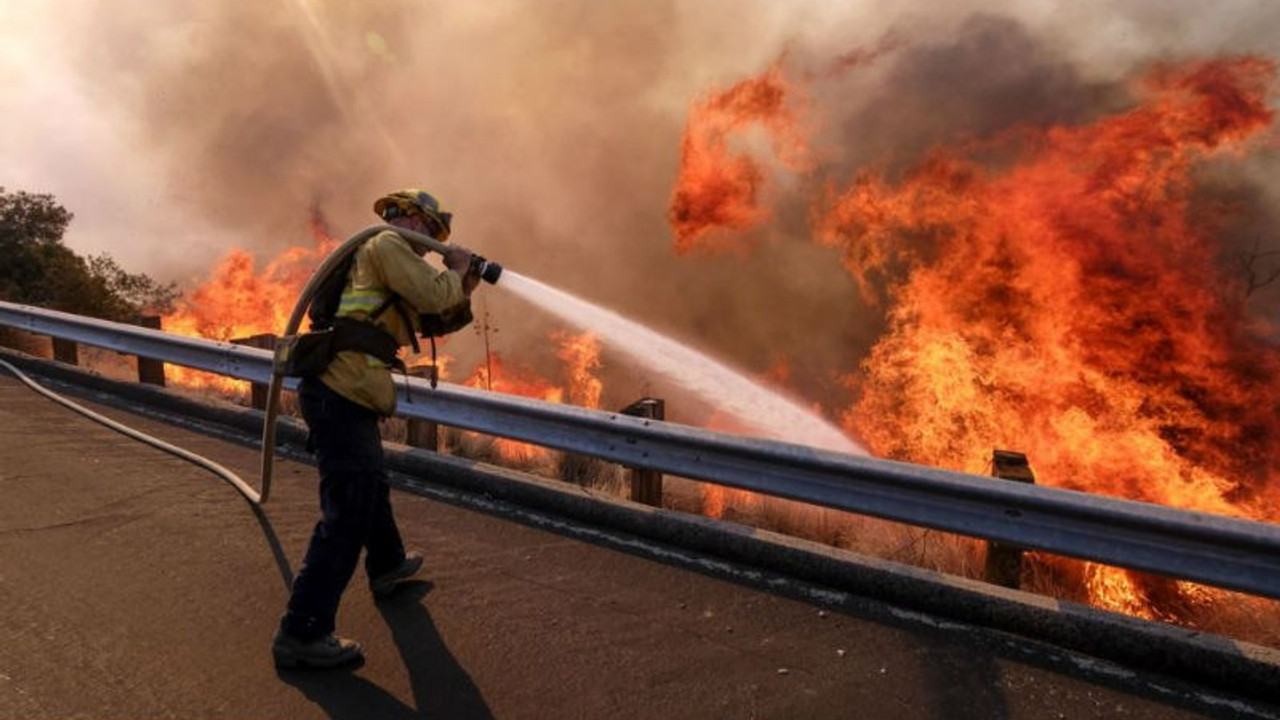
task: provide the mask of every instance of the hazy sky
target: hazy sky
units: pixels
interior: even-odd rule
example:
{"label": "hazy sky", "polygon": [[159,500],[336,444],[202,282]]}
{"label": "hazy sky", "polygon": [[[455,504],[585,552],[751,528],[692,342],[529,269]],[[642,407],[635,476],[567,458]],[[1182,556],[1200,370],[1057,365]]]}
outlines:
{"label": "hazy sky", "polygon": [[[372,220],[365,208],[380,190],[408,184],[428,184],[456,208],[471,245],[508,244],[479,234],[509,215],[559,254],[587,242],[621,241],[618,223],[640,221],[661,234],[685,109],[696,96],[760,71],[786,47],[830,55],[873,43],[890,30],[913,42],[939,42],[955,36],[973,10],[953,4],[745,0],[492,1],[454,4],[424,0],[218,2],[202,0],[0,0],[0,186],[53,194],[77,216],[66,240],[79,251],[109,251],[130,268],[177,276],[198,269],[228,246],[270,247],[304,231],[308,205],[317,200],[342,232]],[[1280,4],[1269,0],[1060,2],[1032,1],[976,3],[984,12],[1018,19],[1035,39],[1085,72],[1107,80],[1134,63],[1176,54],[1258,51],[1274,54],[1280,46]]]}
{"label": "hazy sky", "polygon": [[[183,283],[200,275],[231,246],[267,255],[306,242],[310,208],[319,207],[341,238],[375,221],[369,206],[380,192],[413,184],[434,190],[457,215],[455,239],[511,267],[669,329],[704,338],[715,350],[767,366],[772,347],[794,344],[804,318],[815,363],[848,366],[869,340],[846,312],[813,324],[814,312],[855,303],[855,292],[830,256],[815,248],[767,249],[754,258],[676,259],[666,221],[686,111],[695,99],[761,72],[785,52],[799,64],[818,64],[893,36],[902,48],[864,71],[821,89],[830,119],[823,138],[848,163],[945,140],[948,123],[975,133],[1039,108],[1052,121],[1088,111],[1065,106],[1155,60],[1249,51],[1280,58],[1280,2],[1269,0],[912,1],[889,3],[854,0],[493,0],[447,3],[428,0],[0,0],[0,187],[52,194],[76,216],[65,241],[82,254],[107,251],[128,269]],[[968,89],[1006,91],[1001,109],[985,106]]]}

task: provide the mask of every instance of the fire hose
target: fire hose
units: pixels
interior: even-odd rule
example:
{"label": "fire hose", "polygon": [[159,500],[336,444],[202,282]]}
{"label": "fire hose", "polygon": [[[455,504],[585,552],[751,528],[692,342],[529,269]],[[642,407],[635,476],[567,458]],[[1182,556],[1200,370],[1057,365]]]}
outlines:
{"label": "fire hose", "polygon": [[239,492],[252,502],[259,503],[259,493],[233,472],[225,467],[213,461],[120,423],[49,390],[39,385],[10,363],[0,359],[0,365],[6,368],[31,389],[66,407],[116,431],[207,469],[233,485]]}
{"label": "fire hose", "polygon": [[[278,363],[274,363],[267,394],[262,442],[260,489],[255,489],[232,471],[213,461],[122,424],[61,396],[37,384],[10,363],[0,359],[0,364],[11,372],[22,382],[37,392],[105,426],[209,470],[230,484],[254,505],[262,505],[269,499],[274,466],[276,425],[284,376],[279,372]],[[447,248],[445,244],[429,236],[399,227],[380,225],[366,228],[350,238],[329,254],[303,288],[282,335],[287,336],[296,333],[318,289],[327,277],[368,239],[381,232],[391,230],[397,233],[419,252],[432,251],[443,255]],[[491,284],[496,283],[502,272],[503,266],[474,254],[469,270]]]}

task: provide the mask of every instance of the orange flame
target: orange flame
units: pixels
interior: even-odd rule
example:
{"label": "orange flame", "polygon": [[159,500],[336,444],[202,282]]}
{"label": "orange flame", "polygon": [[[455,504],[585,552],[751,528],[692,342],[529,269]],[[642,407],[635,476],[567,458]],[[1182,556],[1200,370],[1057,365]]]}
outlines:
{"label": "orange flame", "polygon": [[[1224,214],[1198,199],[1195,170],[1206,162],[1229,163],[1256,148],[1275,117],[1269,103],[1277,68],[1265,58],[1239,57],[1159,67],[1135,83],[1136,106],[1083,126],[1018,130],[980,144],[936,150],[898,181],[864,169],[846,186],[831,185],[813,207],[816,241],[841,251],[845,266],[868,302],[885,308],[888,328],[850,383],[858,396],[844,423],[878,455],[985,475],[994,448],[1027,452],[1042,483],[1269,522],[1279,519],[1280,421],[1273,412],[1280,398],[1280,353],[1249,316],[1241,285],[1215,268]],[[778,111],[790,91],[775,68],[692,109],[671,216],[678,252],[686,251],[713,228],[747,229],[767,217],[754,195],[762,180],[759,165],[729,152],[726,137],[744,121],[760,119],[729,101],[755,88],[771,88],[774,102],[758,104],[788,121],[796,116]],[[1096,605],[1164,619],[1191,613],[1222,594],[1196,585],[1036,555],[1037,562],[1078,586]],[[708,497],[708,512],[723,513],[729,496]]]}
{"label": "orange flame", "polygon": [[[232,341],[257,335],[278,333],[285,327],[302,288],[315,270],[338,243],[330,236],[319,212],[314,210],[311,223],[314,244],[312,248],[292,247],[268,262],[261,272],[256,272],[254,256],[242,249],[234,248],[215,266],[210,278],[189,293],[173,313],[162,318],[162,327],[168,332],[223,341]],[[166,367],[166,377],[177,384],[192,388],[209,388],[232,394],[243,395],[248,383],[211,374],[171,365]]]}
{"label": "orange flame", "polygon": [[[564,394],[562,389],[527,371],[510,368],[497,353],[493,353],[487,363],[481,364],[464,384],[473,387],[554,402],[561,402]],[[516,464],[525,464],[546,458],[550,455],[544,447],[501,438],[494,438],[493,445],[498,456],[505,462]]]}
{"label": "orange flame", "polygon": [[576,335],[560,332],[553,335],[553,339],[559,344],[557,355],[566,365],[566,373],[569,379],[568,400],[570,404],[592,409],[599,408],[603,384],[594,374],[601,366],[599,357],[600,347],[598,339],[588,332]]}
{"label": "orange flame", "polygon": [[[889,332],[877,344],[854,384],[861,396],[845,418],[874,451],[885,456],[981,473],[993,447],[1019,448],[1034,459],[1040,479],[1049,484],[1203,511],[1268,520],[1280,519],[1273,480],[1280,469],[1280,423],[1273,411],[1280,394],[1280,351],[1251,332],[1241,294],[1215,267],[1215,217],[1196,203],[1192,171],[1198,161],[1240,156],[1273,120],[1267,94],[1276,74],[1273,63],[1252,57],[1159,68],[1143,80],[1141,106],[1082,127],[1059,127],[1002,138],[995,145],[1017,153],[1017,161],[999,168],[984,166],[961,150],[939,151],[898,185],[863,171],[845,191],[831,192],[815,216],[819,240],[842,251],[847,267],[869,300],[888,301]],[[1153,598],[1137,575],[1092,571],[1089,586],[1095,603],[1133,612]]]}
{"label": "orange flame", "polygon": [[810,172],[815,164],[807,138],[808,84],[814,80],[838,76],[855,67],[870,64],[904,44],[901,39],[889,34],[872,48],[857,48],[841,55],[819,73],[802,73],[797,81],[784,76],[785,53],[764,72],[695,102],[689,112],[682,141],[680,169],[667,217],[674,233],[674,250],[682,255],[696,249],[714,253],[738,248],[737,244],[716,231],[746,231],[767,221],[771,214],[758,198],[767,185],[766,165],[752,153],[750,131],[760,129],[769,143],[768,158],[790,172]]}
{"label": "orange flame", "polygon": [[[512,369],[498,354],[492,354],[488,362],[478,366],[465,385],[557,403],[567,402],[583,407],[598,408],[603,386],[593,373],[600,367],[598,340],[591,334],[574,334],[558,332],[552,335],[558,346],[557,356],[565,362],[569,383],[567,389],[556,385],[528,370]],[[527,463],[548,458],[550,454],[546,448],[496,437],[494,445],[500,458],[511,463]]]}
{"label": "orange flame", "polygon": [[759,126],[767,133],[776,159],[794,170],[808,167],[808,149],[799,128],[798,106],[802,101],[784,77],[779,62],[759,77],[749,79],[695,104],[690,113],[682,143],[680,171],[668,214],[675,236],[675,252],[682,254],[698,247],[711,251],[725,249],[727,245],[715,243],[709,236],[715,229],[744,230],[754,227],[770,216],[757,197],[764,183],[765,174],[759,162],[745,151],[735,152],[729,141],[751,127]]}
{"label": "orange flame", "polygon": [[498,392],[544,400],[550,402],[562,402],[564,395],[563,389],[527,370],[510,367],[500,354],[493,353],[488,363],[479,365],[464,384],[468,386],[487,389]]}

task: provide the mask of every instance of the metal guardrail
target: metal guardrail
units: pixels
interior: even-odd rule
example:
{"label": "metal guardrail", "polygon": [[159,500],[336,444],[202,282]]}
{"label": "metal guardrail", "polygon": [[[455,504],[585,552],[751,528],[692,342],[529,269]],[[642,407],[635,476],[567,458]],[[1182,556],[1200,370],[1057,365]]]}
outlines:
{"label": "metal guardrail", "polygon": [[[788,443],[740,437],[666,422],[539,401],[443,383],[433,390],[426,381],[408,378],[412,399],[400,401],[397,415],[457,427],[797,501],[1188,580],[1280,599],[1280,526],[1047,487],[994,481],[990,478],[884,460],[859,457]],[[51,336],[260,383],[271,378],[272,355],[269,351],[183,336],[0,301],[0,324]]]}

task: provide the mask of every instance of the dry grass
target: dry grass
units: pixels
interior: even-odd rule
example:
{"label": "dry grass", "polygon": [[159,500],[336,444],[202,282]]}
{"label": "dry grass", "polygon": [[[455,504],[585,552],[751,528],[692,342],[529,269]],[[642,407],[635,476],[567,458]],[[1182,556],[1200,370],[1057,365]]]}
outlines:
{"label": "dry grass", "polygon": [[[988,543],[979,539],[915,527],[699,483],[703,499],[697,511],[716,517],[857,552],[864,555],[971,579],[985,580]],[[1280,601],[1221,590],[1180,581],[1146,576],[1137,586],[1161,594],[1161,601],[1139,600],[1139,604],[1162,608],[1162,612],[1149,612],[1143,617],[1269,647],[1280,647]],[[1024,591],[1069,602],[1090,604],[1086,562],[1027,550],[1022,556],[1019,586]],[[1108,608],[1121,613],[1122,608]]]}
{"label": "dry grass", "polygon": [[701,484],[704,514],[884,559],[952,574],[972,577],[981,574],[983,554],[982,546],[974,540],[960,536],[793,501]]}
{"label": "dry grass", "polygon": [[53,356],[52,349],[52,340],[47,336],[33,334],[9,327],[0,327],[0,346],[4,346],[25,354],[50,360]]}

